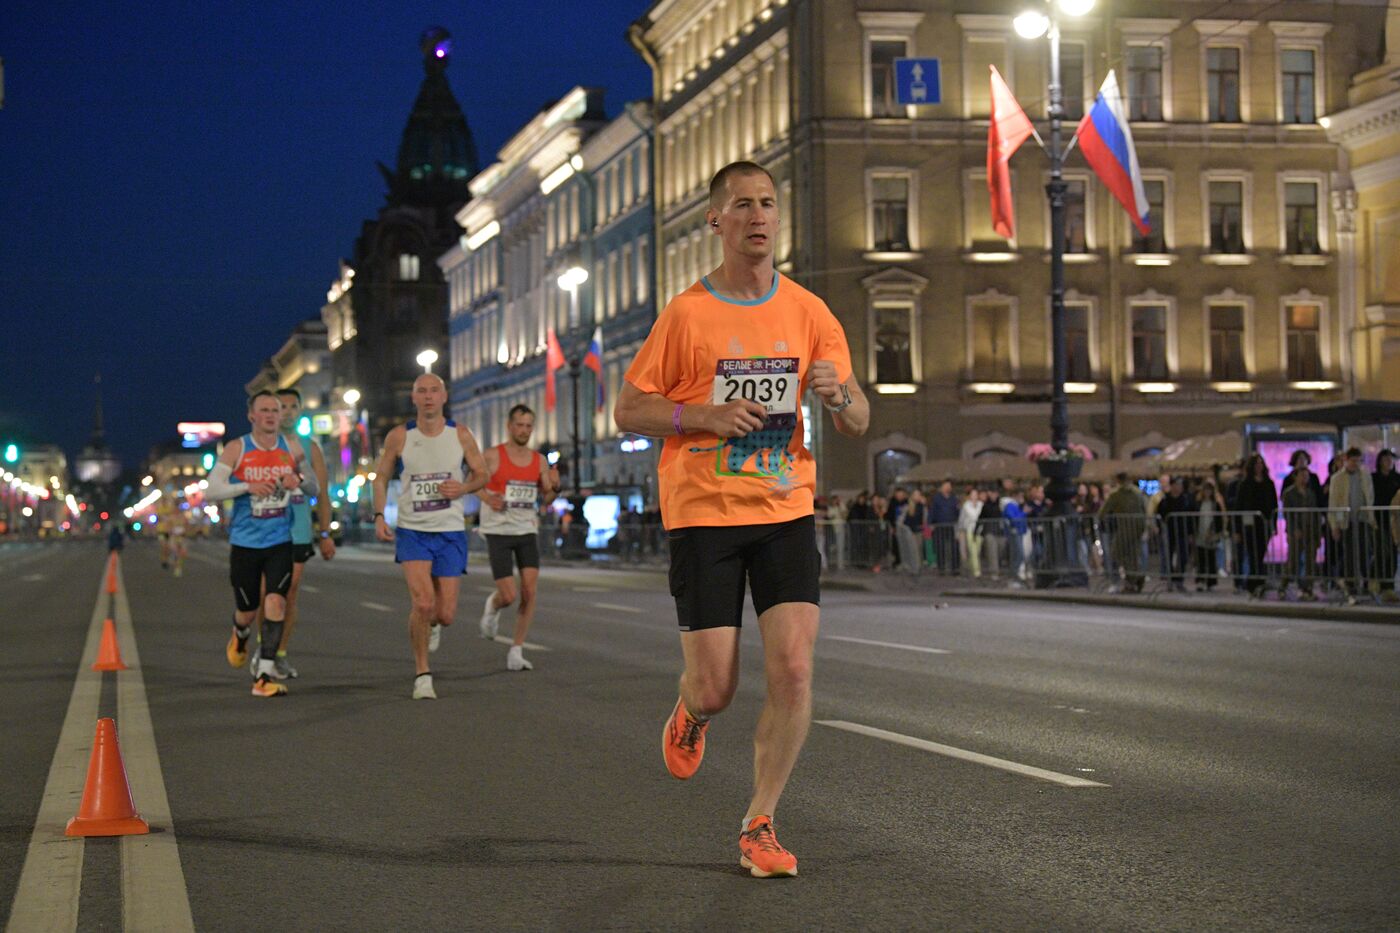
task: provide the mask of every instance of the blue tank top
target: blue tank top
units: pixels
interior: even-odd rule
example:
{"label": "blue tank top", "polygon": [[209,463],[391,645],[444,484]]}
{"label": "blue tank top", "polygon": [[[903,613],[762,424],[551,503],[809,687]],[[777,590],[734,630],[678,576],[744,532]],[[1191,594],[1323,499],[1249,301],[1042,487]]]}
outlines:
{"label": "blue tank top", "polygon": [[[290,542],[292,538],[291,492],[280,486],[271,496],[256,496],[246,493],[235,498],[230,524],[230,543],[236,546],[248,548],[265,548]],[[265,449],[258,447],[251,433],[242,437],[243,452],[231,475],[239,482],[277,482],[285,474],[295,472],[295,460],[282,435],[278,435],[277,443],[273,448]]]}
{"label": "blue tank top", "polygon": [[[312,499],[299,489],[291,491],[290,498],[292,529],[292,542],[297,545],[307,545],[313,543],[312,512]],[[311,470],[312,458],[309,438],[299,437],[305,459],[304,469]],[[326,494],[324,490],[320,494]]]}

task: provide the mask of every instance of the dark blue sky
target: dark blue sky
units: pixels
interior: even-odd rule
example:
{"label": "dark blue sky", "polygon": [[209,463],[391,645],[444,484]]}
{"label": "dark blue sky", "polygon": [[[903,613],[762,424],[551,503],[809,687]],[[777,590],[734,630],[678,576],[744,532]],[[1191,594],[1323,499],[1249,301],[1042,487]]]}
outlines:
{"label": "dark blue sky", "polygon": [[482,165],[544,104],[580,83],[605,87],[610,114],[627,100],[651,96],[649,71],[624,39],[625,28],[647,8],[646,0],[489,3],[44,3],[9,0],[0,16],[0,55],[5,61],[5,99],[0,122],[0,437],[18,432],[77,453],[91,432],[94,372],[102,370],[108,442],[135,467],[153,443],[172,437],[179,420],[226,420],[233,431],[245,426],[242,387],[301,319],[317,315],[340,258],[350,255],[360,225],[382,205],[384,186],[374,162],[394,163],[400,135],[423,75],[417,37],[430,24],[450,30],[455,48],[448,76],[475,136]]}

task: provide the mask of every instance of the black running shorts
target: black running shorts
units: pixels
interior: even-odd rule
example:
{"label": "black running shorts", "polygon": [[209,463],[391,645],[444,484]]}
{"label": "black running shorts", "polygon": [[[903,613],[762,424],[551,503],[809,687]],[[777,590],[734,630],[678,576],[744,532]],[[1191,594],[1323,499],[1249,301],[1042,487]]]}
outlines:
{"label": "black running shorts", "polygon": [[230,581],[234,589],[237,609],[243,612],[255,611],[258,607],[264,580],[267,593],[285,596],[290,588],[293,565],[293,545],[289,541],[267,548],[248,548],[235,545],[231,547],[230,562]]}
{"label": "black running shorts", "polygon": [[529,568],[537,569],[541,566],[537,534],[511,535],[485,534],[493,579],[498,580],[511,578],[514,574],[514,569],[517,565],[522,570]]}
{"label": "black running shorts", "polygon": [[315,553],[316,548],[314,544],[299,544],[293,543],[293,562],[299,564],[304,564],[311,560]]}
{"label": "black running shorts", "polygon": [[814,516],[773,524],[733,526],[696,526],[671,530],[668,535],[671,562],[669,576],[671,594],[675,597],[680,630],[685,631],[741,626],[746,580],[756,614],[760,615],[778,604],[793,602],[820,604],[820,559],[816,546]]}

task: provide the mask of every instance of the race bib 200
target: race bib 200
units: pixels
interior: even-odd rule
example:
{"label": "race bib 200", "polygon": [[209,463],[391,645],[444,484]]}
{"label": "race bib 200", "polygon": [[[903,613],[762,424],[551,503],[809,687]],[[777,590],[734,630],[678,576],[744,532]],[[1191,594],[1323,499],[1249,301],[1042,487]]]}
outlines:
{"label": "race bib 200", "polygon": [[439,491],[441,483],[452,478],[452,474],[447,472],[413,474],[408,477],[410,499],[412,503],[412,511],[416,513],[443,510],[449,508],[450,500]]}

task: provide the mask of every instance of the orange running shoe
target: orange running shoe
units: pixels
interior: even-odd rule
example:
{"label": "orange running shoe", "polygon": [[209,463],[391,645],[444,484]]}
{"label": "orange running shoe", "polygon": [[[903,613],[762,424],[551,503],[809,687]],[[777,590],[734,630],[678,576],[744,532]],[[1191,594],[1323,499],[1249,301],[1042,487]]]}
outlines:
{"label": "orange running shoe", "polygon": [[741,854],[740,865],[749,870],[753,877],[761,878],[794,876],[798,875],[796,858],[779,844],[776,838],[771,818],[760,814],[749,821],[748,828],[741,833],[739,843]]}
{"label": "orange running shoe", "polygon": [[248,659],[247,644],[248,634],[240,638],[235,627],[226,646],[226,658],[231,667],[239,668],[245,665]]}
{"label": "orange running shoe", "polygon": [[699,721],[691,717],[684,707],[683,700],[679,699],[663,730],[663,758],[668,771],[676,778],[683,780],[690,778],[700,766],[704,753],[705,734],[709,726],[709,720]]}
{"label": "orange running shoe", "polygon": [[264,675],[258,677],[253,683],[251,694],[256,697],[269,698],[284,696],[288,693],[287,687],[283,684],[275,681]]}

